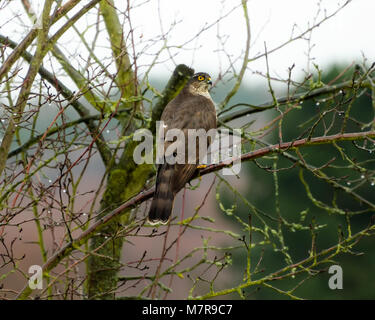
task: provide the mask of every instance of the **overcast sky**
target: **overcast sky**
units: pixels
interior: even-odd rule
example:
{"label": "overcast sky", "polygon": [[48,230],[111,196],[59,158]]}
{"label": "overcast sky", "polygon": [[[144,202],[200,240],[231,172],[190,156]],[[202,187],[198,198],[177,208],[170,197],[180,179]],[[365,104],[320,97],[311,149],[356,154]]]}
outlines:
{"label": "overcast sky", "polygon": [[[362,61],[362,51],[370,62],[375,61],[375,46],[371,35],[375,29],[375,0],[353,0],[349,5],[312,32],[310,46],[312,47],[311,56],[317,64],[323,67],[335,62],[348,64],[354,60]],[[295,36],[314,24],[314,19],[321,20],[325,14],[329,15],[347,1],[329,0],[318,1],[314,0],[248,0],[248,9],[250,18],[252,43],[250,57],[256,56],[260,52],[264,52],[264,42],[269,50],[290,39],[291,35]],[[204,24],[214,22],[223,13],[227,12],[235,5],[240,4],[239,0],[222,1],[216,0],[205,1],[201,0],[192,0],[186,1],[178,0],[154,1],[135,11],[134,24],[137,28],[137,32],[143,33],[145,37],[149,36],[160,31],[160,22],[158,16],[158,3],[160,3],[160,9],[164,31],[168,30],[173,21],[181,21],[173,30],[169,36],[170,44],[179,44],[193,37],[201,29]],[[227,62],[222,56],[220,62],[218,51],[217,28],[213,28],[186,46],[188,48],[198,47],[194,54],[190,51],[180,52],[174,61],[181,63],[191,64],[196,70],[206,70],[214,75],[218,73],[220,63],[224,66]],[[298,40],[269,57],[270,70],[282,76],[286,76],[287,68],[296,63],[295,71],[308,68],[306,55],[310,44],[305,40]],[[220,23],[220,32],[229,36],[225,46],[226,51],[236,57],[244,50],[246,35],[242,8],[240,7]],[[265,58],[253,62],[248,66],[252,70],[265,71]],[[155,70],[162,72],[168,68],[172,69],[171,62],[167,62]],[[246,78],[250,80],[255,78],[249,71]],[[320,7],[320,14],[316,15]]]}
{"label": "overcast sky", "polygon": [[[164,43],[157,38],[162,32],[167,33],[167,45],[182,47],[170,49],[172,54],[179,53],[171,60],[166,50],[160,57],[163,62],[149,74],[156,76],[167,75],[173,70],[175,63],[185,63],[199,71],[209,72],[214,77],[228,68],[229,60],[222,50],[217,34],[219,33],[225,41],[224,49],[231,59],[238,57],[245,48],[246,35],[245,22],[240,0],[149,0],[135,0],[130,3],[135,7],[131,12],[131,18],[137,54],[144,50],[138,61],[141,72],[147,69],[146,65],[150,64],[155,54]],[[375,60],[375,47],[372,33],[375,29],[375,0],[352,0],[352,2],[333,17],[311,32],[311,41],[298,40],[269,56],[270,74],[286,78],[288,67],[295,63],[294,75],[302,75],[302,71],[313,67],[308,62],[306,54],[310,45],[311,60],[323,68],[332,63],[350,64],[353,60],[362,61],[362,52],[371,62]],[[270,50],[304,31],[314,24],[314,20],[321,21],[325,16],[332,13],[347,0],[248,0],[248,6],[251,28],[251,41],[250,58],[264,52],[264,44]],[[0,28],[1,33],[19,42],[29,27],[25,27],[25,31],[20,31],[20,24],[29,22],[26,15],[15,24],[6,23],[4,28]],[[252,83],[260,78],[254,75],[255,71],[266,72],[265,58],[250,62],[245,79]],[[63,49],[79,53],[83,51],[73,49],[73,36],[77,45],[82,45],[74,33],[70,30],[58,41]],[[197,37],[197,33],[206,25],[211,24],[237,6],[237,8],[221,21],[219,25],[209,29]],[[77,27],[83,31],[90,19],[96,19],[96,15],[92,14],[83,18],[78,22]],[[12,0],[13,14],[24,14],[19,0]],[[39,14],[44,0],[31,0],[35,9]],[[0,21],[8,21],[10,14],[8,10],[0,10]],[[125,11],[127,1],[114,0],[120,11]],[[98,56],[103,56],[100,46],[95,49]],[[129,26],[126,21],[124,25],[125,34],[128,34]],[[238,71],[240,66],[239,61],[236,65]],[[90,31],[85,34],[90,36]],[[155,39],[155,44],[150,46]],[[88,2],[82,1],[82,5]]]}

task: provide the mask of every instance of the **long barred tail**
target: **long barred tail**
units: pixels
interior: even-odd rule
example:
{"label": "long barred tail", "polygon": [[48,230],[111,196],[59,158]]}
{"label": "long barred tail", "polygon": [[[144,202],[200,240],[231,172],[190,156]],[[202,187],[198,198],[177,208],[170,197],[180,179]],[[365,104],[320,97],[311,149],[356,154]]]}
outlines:
{"label": "long barred tail", "polygon": [[156,189],[148,216],[149,222],[153,224],[161,222],[162,223],[167,223],[171,214],[173,208],[173,204],[175,195],[172,189],[172,179],[174,170],[174,166],[166,163],[160,166],[157,174],[156,185]]}

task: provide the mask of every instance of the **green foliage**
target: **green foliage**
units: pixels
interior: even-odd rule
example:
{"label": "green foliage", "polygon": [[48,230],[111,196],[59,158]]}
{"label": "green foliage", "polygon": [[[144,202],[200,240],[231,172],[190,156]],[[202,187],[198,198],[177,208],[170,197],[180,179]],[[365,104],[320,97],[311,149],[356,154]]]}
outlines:
{"label": "green foliage", "polygon": [[[226,213],[227,220],[240,219],[247,222],[248,214],[252,216],[253,241],[254,247],[251,252],[252,266],[251,271],[253,280],[259,279],[286,266],[314,256],[321,250],[335,246],[338,242],[351,237],[354,233],[364,229],[369,225],[374,209],[357,199],[354,193],[364,199],[373,199],[374,189],[372,170],[375,169],[371,147],[362,149],[351,142],[338,142],[336,143],[288,151],[289,158],[280,153],[274,156],[243,164],[241,179],[248,179],[247,186],[243,193],[246,200],[239,199],[231,187],[220,188],[219,208]],[[313,264],[303,273],[301,267],[295,268],[296,275],[282,278],[276,282],[249,286],[243,293],[245,298],[258,299],[306,298],[311,299],[342,299],[375,298],[373,287],[368,283],[375,283],[375,276],[372,271],[375,267],[374,250],[371,238],[363,241],[353,250],[351,245],[338,247],[337,251],[338,255],[318,265]],[[289,141],[300,138],[327,135],[339,132],[343,125],[345,114],[350,106],[350,120],[347,124],[346,131],[352,132],[361,130],[361,123],[367,123],[375,117],[368,89],[355,98],[351,89],[335,95],[327,95],[315,100],[305,101],[292,111],[284,115],[282,126],[283,141]],[[329,290],[327,268],[335,263],[343,267],[344,290]],[[307,83],[311,89],[319,87],[335,78],[343,69],[337,65],[324,72],[317,67],[317,80]],[[234,278],[239,279],[247,267],[246,251],[242,250],[234,252],[233,261],[238,273]],[[350,68],[342,77],[351,79],[356,70]],[[306,164],[318,168],[314,171],[297,162],[302,157]],[[277,110],[269,112],[271,119],[278,115]],[[277,143],[277,129],[272,139]],[[234,202],[239,203],[233,212]],[[337,184],[345,186],[339,189]],[[292,156],[296,161],[291,161]]]}

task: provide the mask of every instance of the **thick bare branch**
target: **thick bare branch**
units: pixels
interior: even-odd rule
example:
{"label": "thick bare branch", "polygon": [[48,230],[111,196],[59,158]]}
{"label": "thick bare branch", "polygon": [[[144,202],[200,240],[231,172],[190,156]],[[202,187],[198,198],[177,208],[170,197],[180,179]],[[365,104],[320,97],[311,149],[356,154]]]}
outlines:
{"label": "thick bare branch", "polygon": [[[143,191],[121,205],[106,215],[98,219],[92,226],[71,242],[67,244],[55,254],[49,258],[45,265],[43,265],[43,271],[47,273],[54,267],[64,258],[81,245],[94,234],[115,218],[132,208],[151,198],[154,193],[154,186],[148,190]],[[298,147],[332,143],[334,141],[346,141],[370,138],[375,138],[375,131],[367,131],[369,132],[364,132],[341,134],[330,136],[314,138],[310,140],[304,139],[274,145],[241,155],[241,161],[250,161],[265,155],[286,150],[290,150]],[[200,176],[217,171],[225,167],[230,167],[237,159],[232,159],[208,166],[205,168],[200,170],[198,175]],[[23,290],[18,296],[19,299],[26,299],[31,292],[29,286],[25,286]],[[196,175],[193,179],[197,177]]]}

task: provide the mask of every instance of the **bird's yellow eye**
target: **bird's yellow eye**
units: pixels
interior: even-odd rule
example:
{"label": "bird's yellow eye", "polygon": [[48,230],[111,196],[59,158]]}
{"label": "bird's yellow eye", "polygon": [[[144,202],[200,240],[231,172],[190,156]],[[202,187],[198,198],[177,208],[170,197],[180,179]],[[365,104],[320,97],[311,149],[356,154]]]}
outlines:
{"label": "bird's yellow eye", "polygon": [[200,75],[199,77],[198,75],[198,80],[201,81],[205,80],[204,79],[204,76]]}

